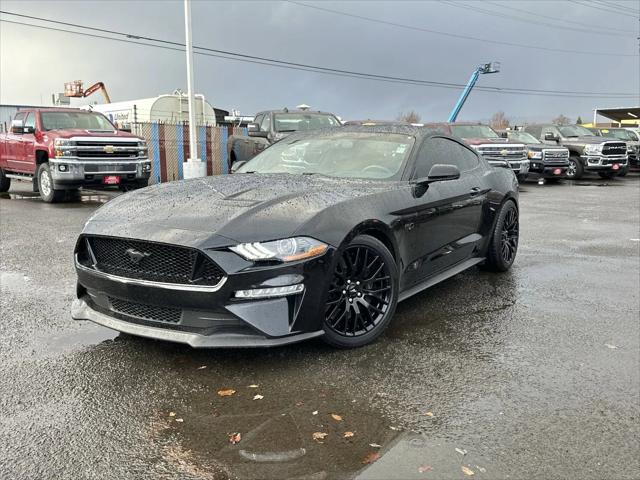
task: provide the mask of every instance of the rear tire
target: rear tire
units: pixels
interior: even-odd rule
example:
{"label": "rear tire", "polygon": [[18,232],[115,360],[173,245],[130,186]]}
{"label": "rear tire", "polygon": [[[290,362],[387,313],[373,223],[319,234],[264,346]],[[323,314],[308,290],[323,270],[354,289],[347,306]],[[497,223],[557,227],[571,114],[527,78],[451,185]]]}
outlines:
{"label": "rear tire", "polygon": [[567,170],[567,178],[571,180],[576,180],[581,179],[584,173],[584,169],[580,159],[574,155],[569,158],[569,166]]}
{"label": "rear tire", "polygon": [[376,238],[366,235],[361,235],[353,239],[336,260],[333,275],[326,298],[325,308],[323,314],[324,341],[330,345],[340,348],[357,348],[372,342],[381,335],[390,323],[396,308],[398,296],[398,271],[394,258],[384,244]]}
{"label": "rear tire", "polygon": [[11,183],[11,179],[7,177],[2,169],[0,169],[0,192],[6,192],[9,190]]}
{"label": "rear tire", "polygon": [[510,200],[504,203],[499,212],[491,238],[484,267],[487,270],[498,272],[504,272],[510,269],[515,259],[517,251],[519,238],[519,212],[514,202]]}
{"label": "rear tire", "polygon": [[49,163],[44,163],[39,166],[37,173],[38,189],[42,200],[47,203],[55,203],[61,201],[65,195],[65,190],[55,190],[52,176],[51,175]]}

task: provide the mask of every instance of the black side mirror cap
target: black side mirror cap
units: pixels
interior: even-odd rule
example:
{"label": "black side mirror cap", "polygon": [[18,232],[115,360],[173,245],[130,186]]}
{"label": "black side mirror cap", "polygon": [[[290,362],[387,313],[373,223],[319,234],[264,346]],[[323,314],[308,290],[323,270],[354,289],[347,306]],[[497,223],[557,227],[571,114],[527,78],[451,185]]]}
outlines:
{"label": "black side mirror cap", "polygon": [[552,133],[548,132],[544,134],[544,140],[549,141],[557,141],[558,139],[558,137]]}

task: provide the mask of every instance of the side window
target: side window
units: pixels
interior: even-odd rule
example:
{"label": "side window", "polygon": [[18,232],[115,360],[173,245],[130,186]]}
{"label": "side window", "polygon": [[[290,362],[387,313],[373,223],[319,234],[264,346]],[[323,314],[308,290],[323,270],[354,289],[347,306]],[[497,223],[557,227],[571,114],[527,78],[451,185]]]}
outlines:
{"label": "side window", "polygon": [[468,148],[460,144],[456,144],[459,150],[459,154],[454,164],[458,166],[459,170],[462,172],[471,170],[477,167],[479,163],[479,160],[475,152],[472,151]]}
{"label": "side window", "polygon": [[417,155],[413,178],[420,178],[427,177],[433,165],[438,164],[449,164],[458,165],[457,159],[458,155],[458,144],[448,139],[436,137],[426,139]]}
{"label": "side window", "polygon": [[26,114],[26,112],[19,112],[15,115],[14,120],[22,120],[24,121]]}
{"label": "side window", "polygon": [[264,114],[258,114],[254,119],[254,123],[258,124],[260,126],[264,116]]}
{"label": "side window", "polygon": [[263,131],[269,132],[270,131],[270,127],[271,121],[270,114],[266,114],[263,119],[260,125],[260,130]]}
{"label": "side window", "polygon": [[33,112],[29,112],[26,118],[24,125],[24,127],[28,127],[33,129],[35,132],[35,116]]}

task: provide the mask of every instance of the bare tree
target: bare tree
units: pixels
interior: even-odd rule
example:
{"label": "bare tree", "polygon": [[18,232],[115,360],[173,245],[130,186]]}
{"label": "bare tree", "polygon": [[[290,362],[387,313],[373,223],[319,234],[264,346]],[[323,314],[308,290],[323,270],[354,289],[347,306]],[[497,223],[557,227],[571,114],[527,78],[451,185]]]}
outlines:
{"label": "bare tree", "polygon": [[509,125],[509,121],[506,117],[504,112],[501,111],[494,113],[491,119],[490,124],[491,127],[496,130],[502,130],[506,129]]}
{"label": "bare tree", "polygon": [[552,120],[552,123],[556,125],[566,125],[571,124],[571,120],[567,117],[562,114],[560,114],[560,115]]}
{"label": "bare tree", "polygon": [[419,114],[413,110],[411,110],[406,112],[402,112],[398,115],[397,120],[409,123],[420,123],[421,118]]}

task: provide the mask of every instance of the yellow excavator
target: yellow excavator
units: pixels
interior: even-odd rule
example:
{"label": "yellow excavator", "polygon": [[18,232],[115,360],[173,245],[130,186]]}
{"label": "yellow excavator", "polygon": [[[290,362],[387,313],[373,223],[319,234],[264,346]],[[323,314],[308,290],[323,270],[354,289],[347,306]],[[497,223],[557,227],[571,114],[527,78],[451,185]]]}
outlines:
{"label": "yellow excavator", "polygon": [[64,95],[67,97],[71,97],[82,98],[87,97],[99,90],[100,90],[103,96],[106,103],[111,103],[111,101],[105,86],[103,82],[98,82],[92,85],[86,89],[83,89],[83,83],[80,79],[75,81],[65,83],[64,88]]}

